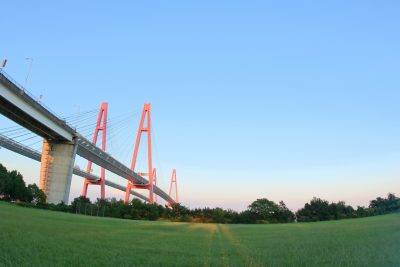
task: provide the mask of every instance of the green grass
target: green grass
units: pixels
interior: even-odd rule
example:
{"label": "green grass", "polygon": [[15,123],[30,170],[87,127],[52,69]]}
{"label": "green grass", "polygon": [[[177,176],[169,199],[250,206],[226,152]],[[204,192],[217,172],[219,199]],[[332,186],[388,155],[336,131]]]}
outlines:
{"label": "green grass", "polygon": [[395,214],[359,219],[328,222],[280,225],[228,225],[176,223],[136,221],[91,217],[20,207],[0,201],[0,266],[183,266],[400,266],[400,214]]}

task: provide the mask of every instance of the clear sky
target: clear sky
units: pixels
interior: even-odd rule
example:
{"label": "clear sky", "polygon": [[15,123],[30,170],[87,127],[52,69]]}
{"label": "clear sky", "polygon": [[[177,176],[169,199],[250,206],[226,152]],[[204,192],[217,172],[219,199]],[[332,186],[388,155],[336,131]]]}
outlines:
{"label": "clear sky", "polygon": [[[217,206],[242,210],[255,199],[265,197],[275,201],[284,200],[290,208],[297,209],[314,196],[333,201],[344,200],[351,205],[368,205],[368,200],[393,192],[400,196],[400,3],[396,1],[269,1],[170,1],[127,1],[123,2],[77,1],[4,1],[1,5],[1,22],[0,58],[8,58],[7,72],[23,85],[28,72],[29,58],[34,58],[27,88],[36,96],[43,95],[42,101],[58,114],[68,114],[98,108],[102,101],[108,101],[110,116],[135,112],[130,127],[119,139],[119,146],[129,147],[122,160],[128,164],[143,102],[151,102],[156,151],[155,164],[161,171],[160,186],[167,189],[172,168],[177,168],[182,203],[189,207]],[[39,164],[0,148],[0,161],[9,168],[20,170],[28,182],[38,182]],[[83,179],[74,176],[71,198],[80,195]],[[0,125],[9,126],[9,121],[1,116]],[[90,195],[98,196],[98,189],[91,188]],[[115,192],[107,188],[106,196],[114,196]],[[85,161],[77,160],[83,168]]]}

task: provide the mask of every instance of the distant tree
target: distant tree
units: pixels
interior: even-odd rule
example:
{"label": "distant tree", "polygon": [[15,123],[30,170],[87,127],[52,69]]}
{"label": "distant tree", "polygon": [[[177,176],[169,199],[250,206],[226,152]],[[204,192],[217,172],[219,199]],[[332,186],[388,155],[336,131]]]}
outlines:
{"label": "distant tree", "polygon": [[343,201],[339,201],[338,203],[331,203],[329,206],[329,212],[330,214],[329,219],[334,219],[336,220],[348,218],[352,218],[357,216],[357,214],[351,206],[345,205],[347,204]]}
{"label": "distant tree", "polygon": [[0,197],[6,200],[17,200],[25,202],[32,202],[32,197],[31,193],[26,186],[22,176],[19,172],[15,171],[8,171],[4,166],[0,164]]}
{"label": "distant tree", "polygon": [[373,209],[369,208],[361,207],[362,206],[357,206],[357,207],[356,211],[355,209],[356,217],[360,218],[363,217],[374,216],[375,214]]}
{"label": "distant tree", "polygon": [[[343,201],[329,203],[328,201],[315,197],[295,214],[287,208],[286,204],[282,200],[278,204],[265,198],[258,199],[249,205],[247,210],[240,212],[218,208],[196,208],[192,210],[180,204],[175,204],[170,207],[145,203],[138,199],[133,199],[129,204],[125,204],[124,201],[114,198],[102,200],[98,199],[93,205],[89,198],[81,197],[74,198],[70,206],[62,202],[56,205],[47,203],[45,194],[34,184],[26,186],[21,174],[16,171],[9,171],[0,163],[0,198],[7,201],[14,200],[19,200],[17,204],[23,206],[36,207],[53,210],[67,212],[74,212],[87,215],[96,216],[103,216],[130,219],[135,219],[156,220],[160,218],[176,221],[211,223],[242,223],[246,224],[257,223],[286,223],[293,222],[295,218],[301,222],[346,219],[344,218],[362,217],[371,216],[393,212],[400,211],[400,199],[396,197],[393,193],[389,193],[386,198],[378,197],[370,202],[367,208],[358,206],[356,210]],[[28,203],[32,201],[35,205]]]}
{"label": "distant tree", "polygon": [[387,197],[386,205],[387,207],[387,212],[394,212],[399,210],[400,208],[400,199],[395,196],[395,194],[391,193],[389,193]]}
{"label": "distant tree", "polygon": [[229,210],[225,210],[225,223],[231,223],[233,224],[240,223],[240,214],[238,212],[231,209],[227,209]]}
{"label": "distant tree", "polygon": [[240,212],[239,215],[238,219],[236,223],[249,224],[253,224],[257,222],[257,218],[255,213],[251,212],[248,208],[247,210]]}
{"label": "distant tree", "polygon": [[225,211],[221,208],[217,208],[213,209],[212,215],[212,219],[214,223],[224,223],[226,222],[225,217]]}
{"label": "distant tree", "polygon": [[35,204],[42,204],[46,202],[46,197],[45,193],[41,190],[40,190],[36,184],[29,184],[27,188],[30,193],[30,194],[32,197],[32,202]]}
{"label": "distant tree", "polygon": [[136,220],[143,219],[145,211],[144,210],[145,204],[140,200],[136,198],[133,198],[130,204],[132,208],[131,209],[131,218]]}
{"label": "distant tree", "polygon": [[190,210],[184,206],[183,206],[179,203],[175,203],[177,204],[173,204],[172,207],[171,216],[174,218],[176,218],[188,216],[190,215]]}
{"label": "distant tree", "polygon": [[0,175],[3,174],[7,174],[8,173],[7,168],[0,163]]}
{"label": "distant tree", "polygon": [[146,219],[153,221],[157,220],[160,216],[158,206],[155,204],[148,204],[144,207],[146,207]]}
{"label": "distant tree", "polygon": [[0,178],[2,180],[1,184],[0,195],[3,195],[5,199],[14,200],[18,200],[28,202],[32,201],[32,197],[27,189],[24,181],[22,176],[19,172],[15,171],[13,171],[5,173],[3,168]]}
{"label": "distant tree", "polygon": [[118,218],[131,218],[131,208],[130,206],[125,204],[124,201],[120,200],[117,200],[116,198],[111,198],[111,199],[106,208],[106,216]]}
{"label": "distant tree", "polygon": [[253,213],[257,220],[261,222],[261,221],[270,222],[274,221],[275,217],[275,216],[278,212],[279,208],[277,204],[265,198],[261,199],[258,199],[248,206],[250,212]]}
{"label": "distant tree", "polygon": [[314,197],[310,202],[311,203],[306,203],[304,207],[301,209],[297,211],[296,216],[299,222],[300,221],[321,221],[326,220],[333,219],[331,214],[329,202],[325,200],[323,200],[319,198]]}
{"label": "distant tree", "polygon": [[8,189],[7,191],[9,181],[8,172],[6,168],[1,164],[0,165],[0,197],[6,199],[8,196],[9,198]]}
{"label": "distant tree", "polygon": [[288,209],[283,201],[278,204],[265,198],[261,199],[258,199],[251,204],[248,209],[254,216],[258,222],[281,223],[294,222],[294,213]]}
{"label": "distant tree", "polygon": [[287,208],[286,204],[282,201],[280,201],[278,207],[278,211],[276,215],[276,220],[280,223],[289,223],[294,221],[295,219],[295,215],[292,211]]}
{"label": "distant tree", "polygon": [[369,208],[373,209],[376,215],[377,214],[383,214],[400,210],[400,199],[396,197],[393,193],[389,193],[387,198],[385,198],[379,197],[374,200],[370,201],[370,203]]}
{"label": "distant tree", "polygon": [[89,198],[83,196],[79,196],[72,201],[71,206],[72,211],[79,214],[86,214],[87,210],[88,207],[91,203]]}

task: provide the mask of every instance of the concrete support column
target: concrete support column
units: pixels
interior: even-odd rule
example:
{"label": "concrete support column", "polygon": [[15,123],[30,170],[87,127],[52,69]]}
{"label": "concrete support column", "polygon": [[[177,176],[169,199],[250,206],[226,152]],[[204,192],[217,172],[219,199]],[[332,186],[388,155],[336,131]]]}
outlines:
{"label": "concrete support column", "polygon": [[77,148],[77,144],[71,143],[57,143],[44,139],[43,144],[41,160],[41,166],[39,188],[44,191],[47,197],[47,202],[57,204],[62,201],[67,204],[68,202],[73,170]]}

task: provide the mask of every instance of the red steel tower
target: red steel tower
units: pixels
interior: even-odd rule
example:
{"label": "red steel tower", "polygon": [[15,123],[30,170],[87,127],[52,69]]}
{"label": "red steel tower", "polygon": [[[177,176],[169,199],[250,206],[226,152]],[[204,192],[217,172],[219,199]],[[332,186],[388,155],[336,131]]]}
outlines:
{"label": "red steel tower", "polygon": [[[107,116],[108,104],[109,103],[103,102],[100,109],[95,129],[93,139],[93,144],[97,145],[97,141],[100,130],[102,135],[101,145],[102,151],[103,151],[105,152],[106,146],[107,120]],[[105,169],[101,168],[100,180],[95,182],[91,181],[86,178],[84,182],[82,194],[83,197],[86,197],[87,193],[88,185],[91,184],[96,185],[100,185],[101,191],[101,199],[105,199]],[[86,172],[91,173],[92,162],[88,161]]]}
{"label": "red steel tower", "polygon": [[[177,180],[176,169],[173,169],[171,181],[169,195],[172,199],[171,195],[173,186],[173,184],[175,184],[175,202],[178,203],[179,203],[178,190]],[[169,204],[170,206],[170,203]]]}
{"label": "red steel tower", "polygon": [[152,153],[151,136],[151,117],[150,112],[151,106],[148,102],[144,106],[140,122],[137,136],[135,145],[134,152],[132,159],[131,170],[135,171],[136,164],[139,147],[141,139],[142,133],[147,133],[147,162],[148,168],[147,173],[137,173],[143,176],[148,176],[149,184],[145,185],[141,185],[135,184],[129,181],[126,189],[125,199],[125,203],[129,202],[130,193],[132,189],[149,189],[149,204],[154,204],[153,181]]}

